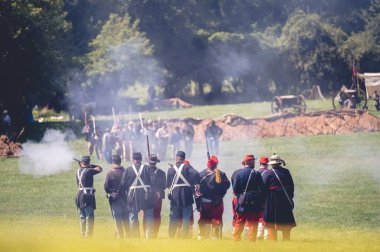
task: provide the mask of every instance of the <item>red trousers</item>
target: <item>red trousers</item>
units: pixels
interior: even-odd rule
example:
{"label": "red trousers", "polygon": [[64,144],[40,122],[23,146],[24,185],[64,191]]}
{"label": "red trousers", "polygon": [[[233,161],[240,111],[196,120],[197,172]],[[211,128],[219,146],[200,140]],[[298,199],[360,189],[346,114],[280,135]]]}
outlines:
{"label": "red trousers", "polygon": [[200,217],[198,223],[199,225],[206,224],[211,224],[214,226],[218,226],[222,224],[222,217],[224,210],[224,206],[222,201],[219,205],[214,205],[210,202],[203,202],[202,201],[201,206],[202,209],[200,213]]}
{"label": "red trousers", "polygon": [[239,241],[241,239],[241,235],[244,230],[246,224],[249,228],[249,238],[251,241],[255,241],[256,239],[258,225],[259,217],[260,219],[259,213],[249,212],[250,213],[239,214],[241,213],[236,213],[236,218],[234,222],[233,233],[233,238],[235,241]]}

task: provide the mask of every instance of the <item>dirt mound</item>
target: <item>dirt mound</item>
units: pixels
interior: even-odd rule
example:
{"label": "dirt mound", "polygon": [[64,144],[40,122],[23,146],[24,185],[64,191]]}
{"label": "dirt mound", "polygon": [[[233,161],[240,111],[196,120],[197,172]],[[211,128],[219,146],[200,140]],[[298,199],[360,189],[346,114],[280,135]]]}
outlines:
{"label": "dirt mound", "polygon": [[5,135],[1,135],[0,138],[0,158],[15,157],[17,157],[19,154],[21,150],[21,144],[10,141],[8,137]]}
{"label": "dirt mound", "polygon": [[[215,120],[218,126],[223,129],[223,133],[220,139],[225,141],[251,138],[274,137],[280,137],[306,135],[339,134],[347,134],[355,132],[375,132],[380,131],[380,118],[361,110],[342,110],[340,111],[325,111],[310,113],[306,113],[300,116],[290,113],[262,118],[247,119],[238,116],[226,115],[221,118]],[[211,121],[211,119],[194,121],[195,139],[196,142],[204,142],[204,130]]]}

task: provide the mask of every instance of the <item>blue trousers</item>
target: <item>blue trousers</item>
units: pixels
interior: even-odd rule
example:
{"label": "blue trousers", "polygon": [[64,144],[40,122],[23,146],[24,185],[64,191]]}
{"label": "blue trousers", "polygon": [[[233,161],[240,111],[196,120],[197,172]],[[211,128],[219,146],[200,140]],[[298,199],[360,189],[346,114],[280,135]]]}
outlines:
{"label": "blue trousers", "polygon": [[169,225],[169,238],[174,238],[177,230],[177,228],[179,228],[180,221],[182,221],[182,233],[181,237],[184,238],[188,238],[189,236],[190,224],[193,212],[193,208],[191,204],[187,206],[177,206],[172,203],[171,202],[170,209],[170,213],[169,218],[170,216]]}
{"label": "blue trousers", "polygon": [[128,234],[129,234],[129,214],[127,210],[126,202],[122,200],[118,199],[110,202],[110,205],[114,222],[115,222],[116,236],[118,238],[122,238]]}
{"label": "blue trousers", "polygon": [[94,208],[89,206],[88,206],[84,208],[80,208],[80,224],[81,234],[82,236],[87,238],[92,236],[94,227]]}
{"label": "blue trousers", "polygon": [[[151,238],[151,233],[153,230],[153,208],[151,208],[143,210],[144,214],[144,218],[146,227],[145,232],[145,236],[147,239]],[[131,235],[137,237],[135,236],[139,236],[139,229],[138,210],[132,210],[129,215],[131,231]]]}

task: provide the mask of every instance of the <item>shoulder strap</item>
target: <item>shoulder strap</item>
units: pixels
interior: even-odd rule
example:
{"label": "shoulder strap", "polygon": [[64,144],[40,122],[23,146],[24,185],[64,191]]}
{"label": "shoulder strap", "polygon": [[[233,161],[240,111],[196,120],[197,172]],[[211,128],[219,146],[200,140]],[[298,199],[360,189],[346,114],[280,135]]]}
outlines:
{"label": "shoulder strap", "polygon": [[275,169],[272,169],[274,173],[281,185],[283,189],[283,191],[284,191],[287,198],[291,206],[294,207],[294,206],[289,196],[288,195],[286,190],[282,182],[276,172]]}
{"label": "shoulder strap", "polygon": [[136,176],[136,177],[132,185],[133,186],[137,186],[138,182],[140,182],[140,184],[143,188],[146,193],[148,191],[147,188],[147,187],[144,183],[141,178],[141,174],[144,168],[144,167],[143,163],[140,167],[140,169],[137,173],[137,170],[135,166],[133,164],[132,167],[134,172]]}
{"label": "shoulder strap", "polygon": [[84,175],[85,168],[82,168],[83,170],[81,174],[80,171],[82,169],[78,169],[77,174],[78,183],[79,189],[84,188],[82,181],[83,173]]}
{"label": "shoulder strap", "polygon": [[253,169],[252,169],[248,178],[248,179],[245,189],[243,193],[244,195],[246,193],[250,180],[251,176],[254,171]]}

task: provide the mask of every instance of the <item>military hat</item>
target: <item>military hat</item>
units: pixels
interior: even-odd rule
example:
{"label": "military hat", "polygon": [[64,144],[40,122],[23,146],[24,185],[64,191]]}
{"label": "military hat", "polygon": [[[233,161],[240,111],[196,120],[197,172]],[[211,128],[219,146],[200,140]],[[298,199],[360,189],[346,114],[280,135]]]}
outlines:
{"label": "military hat", "polygon": [[142,156],[140,152],[136,152],[135,154],[134,152],[132,156],[133,160],[142,161]]}
{"label": "military hat", "polygon": [[279,155],[272,155],[270,158],[270,160],[268,164],[272,165],[277,164],[282,164],[283,162],[283,161],[280,157]]}
{"label": "military hat", "polygon": [[150,154],[147,159],[148,163],[159,163],[160,161],[157,156],[156,154]]}
{"label": "military hat", "polygon": [[242,163],[244,166],[247,162],[251,161],[255,161],[255,159],[254,155],[250,154],[246,154],[248,155],[245,155],[243,160]]}
{"label": "military hat", "polygon": [[260,163],[263,164],[268,164],[269,160],[270,159],[266,156],[261,156],[259,160]]}
{"label": "military hat", "polygon": [[182,158],[185,159],[186,155],[184,151],[178,151],[176,155],[177,156]]}
{"label": "military hat", "polygon": [[81,161],[85,163],[89,163],[91,159],[90,160],[90,156],[82,156],[82,157]]}
{"label": "military hat", "polygon": [[112,162],[117,163],[115,164],[120,164],[121,163],[121,159],[120,155],[116,154],[117,155],[112,155]]}

